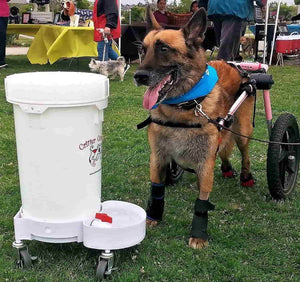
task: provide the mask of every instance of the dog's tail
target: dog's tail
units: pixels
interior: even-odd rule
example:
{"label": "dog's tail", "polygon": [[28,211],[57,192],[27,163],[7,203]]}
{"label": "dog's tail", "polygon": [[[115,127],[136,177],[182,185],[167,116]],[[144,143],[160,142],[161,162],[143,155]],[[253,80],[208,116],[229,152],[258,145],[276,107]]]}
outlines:
{"label": "dog's tail", "polygon": [[124,76],[130,67],[130,65],[126,63],[125,58],[122,56],[121,56],[117,58],[117,61],[123,63],[124,65]]}
{"label": "dog's tail", "polygon": [[126,63],[126,64],[124,68],[124,76],[129,69],[130,67],[130,65]]}

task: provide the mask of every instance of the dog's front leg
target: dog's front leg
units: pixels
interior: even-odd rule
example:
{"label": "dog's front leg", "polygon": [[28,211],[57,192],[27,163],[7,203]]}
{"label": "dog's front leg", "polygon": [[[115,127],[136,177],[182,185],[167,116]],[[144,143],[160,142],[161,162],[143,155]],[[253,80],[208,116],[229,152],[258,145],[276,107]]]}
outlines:
{"label": "dog's front leg", "polygon": [[198,181],[198,186],[200,191],[199,196],[195,201],[193,221],[192,220],[191,236],[189,240],[189,246],[195,249],[201,249],[208,245],[208,236],[207,232],[208,218],[208,211],[214,210],[214,205],[209,202],[209,196],[213,186],[214,171],[215,161],[215,153],[210,156],[209,155],[203,165],[203,167],[200,171],[196,172]]}
{"label": "dog's front leg", "polygon": [[150,156],[150,168],[151,190],[146,211],[147,213],[147,224],[150,226],[156,226],[158,222],[162,219],[164,208],[165,182],[165,167],[166,169],[165,158],[157,154],[152,152]]}

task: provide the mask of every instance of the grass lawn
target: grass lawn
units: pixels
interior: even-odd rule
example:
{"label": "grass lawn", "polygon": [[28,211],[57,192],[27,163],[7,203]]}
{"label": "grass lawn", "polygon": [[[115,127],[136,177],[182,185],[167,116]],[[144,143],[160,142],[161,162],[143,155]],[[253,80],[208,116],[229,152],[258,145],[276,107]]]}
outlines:
{"label": "grass lawn", "polygon": [[[253,189],[240,187],[238,178],[228,180],[222,179],[219,160],[215,169],[214,190],[209,200],[216,205],[216,210],[210,213],[209,225],[210,245],[204,250],[195,250],[188,248],[188,242],[194,203],[198,195],[195,176],[186,172],[182,179],[176,186],[166,188],[166,205],[164,219],[156,228],[147,230],[146,238],[140,245],[116,252],[118,269],[107,281],[283,281],[300,281],[300,182],[298,177],[297,187],[290,199],[282,203],[272,201],[269,195],[266,178],[266,159],[267,145],[252,141],[250,147],[253,173],[256,179],[256,185]],[[7,61],[9,68],[0,70],[0,281],[94,281],[99,251],[88,249],[77,243],[61,244],[52,244],[35,241],[27,241],[31,255],[38,255],[38,262],[29,270],[18,270],[15,265],[16,253],[11,245],[14,240],[13,217],[19,209],[21,204],[12,105],[6,102],[3,82],[6,76],[15,73],[35,71],[79,71],[88,72],[88,59],[81,59],[70,64],[70,60],[62,60],[52,65],[31,65],[25,56],[8,56]],[[132,66],[127,73],[123,84],[119,80],[111,81],[109,104],[104,113],[105,119],[103,125],[103,161],[102,200],[121,200],[134,203],[145,208],[150,187],[148,162],[149,158],[149,147],[147,141],[146,130],[136,130],[136,125],[147,117],[148,113],[142,107],[143,87],[134,87],[133,76],[136,66]],[[287,66],[283,67],[271,67],[270,72],[276,82],[271,92],[274,120],[283,112],[291,112],[300,122],[300,87],[299,82],[300,66]],[[258,98],[254,138],[268,139],[261,92]],[[232,162],[236,170],[240,169],[240,154],[235,149]]]}

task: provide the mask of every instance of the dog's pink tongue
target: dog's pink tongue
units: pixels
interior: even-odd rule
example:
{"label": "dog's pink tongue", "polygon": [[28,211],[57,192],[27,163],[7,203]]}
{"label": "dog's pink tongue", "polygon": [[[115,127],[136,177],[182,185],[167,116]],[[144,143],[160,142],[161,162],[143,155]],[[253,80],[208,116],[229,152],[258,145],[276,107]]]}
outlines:
{"label": "dog's pink tongue", "polygon": [[158,93],[160,89],[157,85],[155,88],[151,88],[149,87],[146,91],[144,95],[143,106],[144,108],[149,110],[155,105],[159,95],[159,93]]}
{"label": "dog's pink tongue", "polygon": [[159,96],[159,92],[164,85],[166,81],[170,78],[169,74],[167,77],[160,82],[157,86],[153,87],[154,88],[149,87],[144,94],[143,107],[146,109],[150,110],[155,105],[157,101]]}

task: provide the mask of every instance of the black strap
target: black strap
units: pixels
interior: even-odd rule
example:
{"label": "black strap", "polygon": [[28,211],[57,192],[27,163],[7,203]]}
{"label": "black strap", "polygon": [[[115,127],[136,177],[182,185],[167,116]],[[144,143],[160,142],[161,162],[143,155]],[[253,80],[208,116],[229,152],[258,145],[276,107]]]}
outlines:
{"label": "black strap", "polygon": [[171,106],[175,106],[179,109],[188,110],[194,109],[196,106],[196,105],[201,103],[206,97],[207,96],[204,96],[200,97],[196,99],[191,100],[177,104],[174,105],[170,104],[167,105]]}
{"label": "black strap", "polygon": [[200,200],[198,197],[195,202],[195,207],[194,205],[195,213],[199,213],[213,210],[215,209],[215,207],[211,202],[210,204],[209,200]]}
{"label": "black strap", "polygon": [[138,130],[143,128],[149,125],[152,121],[151,117],[150,115],[147,119],[137,125],[137,128]]}
{"label": "black strap", "polygon": [[137,125],[137,129],[139,129],[143,128],[147,126],[152,122],[162,126],[172,127],[177,128],[202,128],[202,125],[200,124],[189,124],[178,122],[163,121],[155,119],[152,119],[150,115],[148,118],[139,124]]}

